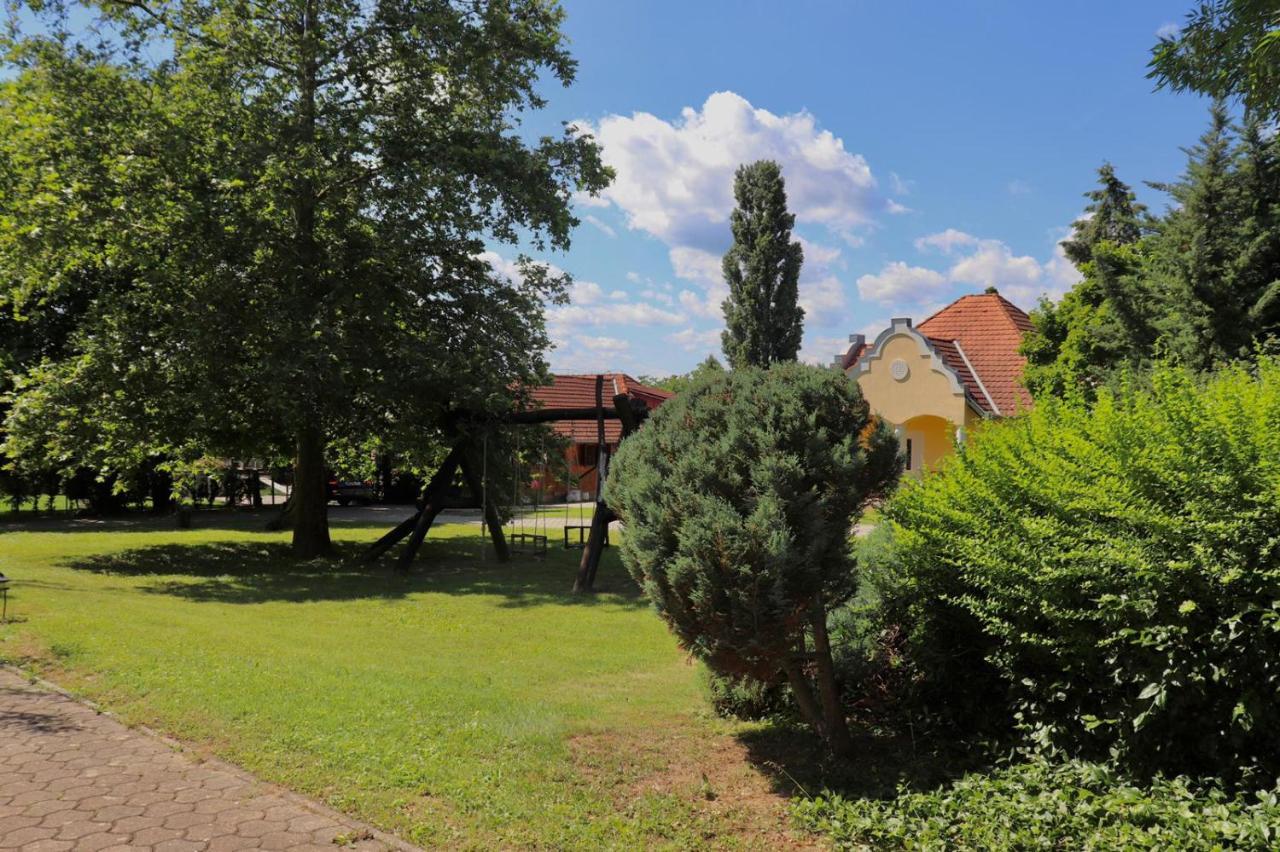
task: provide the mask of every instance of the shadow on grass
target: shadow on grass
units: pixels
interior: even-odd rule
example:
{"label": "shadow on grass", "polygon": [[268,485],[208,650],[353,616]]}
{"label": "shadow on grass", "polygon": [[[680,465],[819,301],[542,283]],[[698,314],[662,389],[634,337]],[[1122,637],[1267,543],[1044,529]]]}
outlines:
{"label": "shadow on grass", "polygon": [[776,792],[789,797],[817,795],[827,789],[848,798],[892,799],[901,788],[919,791],[930,790],[967,772],[989,769],[994,763],[990,750],[958,751],[954,744],[918,742],[909,737],[882,735],[853,729],[854,756],[845,762],[832,757],[816,735],[798,726],[780,722],[741,732],[736,737],[747,749],[748,759],[769,778]]}
{"label": "shadow on grass", "polygon": [[360,560],[368,543],[335,542],[335,558],[304,561],[293,559],[287,543],[278,541],[164,544],[81,558],[65,564],[72,569],[110,575],[150,578],[139,590],[201,602],[242,603],[331,601],[381,598],[396,599],[418,593],[496,596],[504,607],[525,607],[552,604],[583,606],[611,605],[638,608],[648,605],[623,569],[615,552],[607,551],[602,561],[595,595],[573,595],[572,590],[579,552],[550,549],[544,559],[519,557],[500,565],[491,554],[482,562],[479,536],[454,536],[426,540],[409,574],[396,573],[389,558],[370,565]]}

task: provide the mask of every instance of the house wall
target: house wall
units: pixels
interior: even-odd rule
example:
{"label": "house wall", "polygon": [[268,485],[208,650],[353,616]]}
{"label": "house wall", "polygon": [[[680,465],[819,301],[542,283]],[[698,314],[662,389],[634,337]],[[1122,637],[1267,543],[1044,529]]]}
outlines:
{"label": "house wall", "polygon": [[[885,339],[876,353],[868,352],[853,370],[862,393],[874,412],[894,426],[905,449],[909,438],[911,445],[911,473],[917,476],[922,470],[934,467],[954,450],[957,427],[963,426],[966,432],[981,419],[967,402],[962,388],[958,388],[949,370],[938,362],[932,351],[911,331],[904,330]],[[906,378],[895,378],[893,367],[895,360],[906,364]]]}
{"label": "house wall", "polygon": [[[863,360],[870,365],[867,371],[856,374],[860,390],[874,411],[889,422],[899,426],[913,417],[929,415],[943,418],[957,424],[965,424],[969,409],[962,389],[957,390],[945,368],[935,364],[935,356],[910,334],[895,334],[884,342],[878,358],[870,359],[870,352]],[[892,376],[892,363],[900,359],[907,365],[908,375],[903,381]]]}

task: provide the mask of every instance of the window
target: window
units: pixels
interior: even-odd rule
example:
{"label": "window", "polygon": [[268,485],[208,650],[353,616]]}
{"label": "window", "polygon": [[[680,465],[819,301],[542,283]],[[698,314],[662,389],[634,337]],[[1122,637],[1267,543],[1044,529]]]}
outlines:
{"label": "window", "polygon": [[907,437],[906,442],[906,464],[905,466],[908,471],[912,470],[913,448],[913,439]]}
{"label": "window", "polygon": [[598,446],[594,444],[579,444],[577,448],[578,463],[585,467],[590,467],[598,464]]}

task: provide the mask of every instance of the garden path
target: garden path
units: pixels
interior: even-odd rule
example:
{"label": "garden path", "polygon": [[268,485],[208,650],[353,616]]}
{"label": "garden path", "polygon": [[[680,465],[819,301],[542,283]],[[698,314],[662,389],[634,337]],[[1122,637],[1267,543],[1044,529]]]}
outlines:
{"label": "garden path", "polygon": [[239,769],[215,760],[196,761],[177,744],[126,725],[53,689],[32,683],[13,669],[0,667],[0,850],[150,850],[168,852],[256,849],[287,850],[411,850],[415,848],[303,797],[261,782]]}

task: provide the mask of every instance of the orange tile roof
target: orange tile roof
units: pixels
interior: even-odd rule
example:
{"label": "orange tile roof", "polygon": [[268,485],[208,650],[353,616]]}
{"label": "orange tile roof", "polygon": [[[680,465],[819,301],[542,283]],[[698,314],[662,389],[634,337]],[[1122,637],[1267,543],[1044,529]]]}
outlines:
{"label": "orange tile roof", "polygon": [[[988,393],[1001,415],[1010,415],[1031,405],[1031,397],[1020,381],[1025,359],[1017,352],[1023,337],[1033,326],[1027,314],[995,292],[963,296],[917,325],[916,329],[938,346],[939,341],[957,341],[972,368],[973,379],[986,389],[986,394],[979,388],[971,395],[986,408]],[[969,386],[962,373],[960,378]]]}
{"label": "orange tile roof", "polygon": [[[595,394],[596,374],[581,375],[553,375],[551,383],[534,388],[531,394],[537,408],[575,408],[594,407],[596,403]],[[651,411],[674,395],[669,391],[644,385],[628,375],[620,373],[604,373],[603,401],[606,407],[612,407],[613,395],[624,394],[644,402]],[[575,443],[595,444],[597,440],[597,424],[595,420],[557,421],[550,424],[554,431]],[[606,442],[614,446],[621,440],[621,422],[615,419],[604,422]]]}
{"label": "orange tile roof", "polygon": [[938,354],[956,374],[971,399],[985,414],[995,414],[996,412],[977,378],[973,372],[960,345],[955,341],[932,337],[926,337]]}

